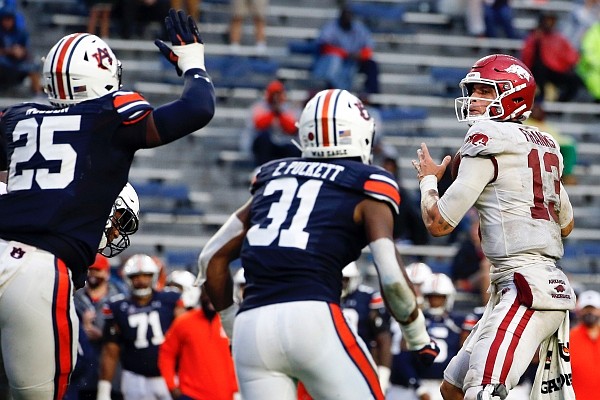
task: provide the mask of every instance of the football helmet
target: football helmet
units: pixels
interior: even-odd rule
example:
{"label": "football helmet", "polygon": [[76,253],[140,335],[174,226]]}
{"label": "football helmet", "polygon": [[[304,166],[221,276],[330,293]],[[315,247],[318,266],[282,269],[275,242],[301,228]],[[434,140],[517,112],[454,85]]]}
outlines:
{"label": "football helmet", "polygon": [[347,279],[347,283],[342,284],[342,297],[345,297],[350,294],[357,290],[358,287],[362,281],[362,277],[358,268],[356,262],[351,262],[342,270],[342,274],[343,278]]}
{"label": "football helmet", "polygon": [[422,285],[427,278],[432,274],[432,270],[426,263],[420,262],[414,262],[404,267],[410,280],[414,285]]}
{"label": "football helmet", "polygon": [[[118,196],[113,205],[104,229],[98,251],[106,257],[114,257],[130,246],[130,240],[129,236],[137,232],[139,225],[139,213],[140,207],[137,193],[131,184],[127,183]],[[114,234],[114,230],[118,230],[118,236]]]}
{"label": "football helmet", "polygon": [[[455,99],[455,109],[458,120],[472,122],[482,120],[492,120],[507,121],[514,120],[521,121],[526,119],[529,115],[533,106],[536,89],[536,84],[532,73],[522,61],[510,55],[494,54],[482,58],[476,62],[459,85],[464,96]],[[472,100],[491,101],[489,99],[470,97],[473,91],[473,86],[477,83],[492,85],[496,92],[496,98],[490,102],[485,113],[481,115],[470,115],[469,108]]]}
{"label": "football helmet", "polygon": [[191,272],[184,270],[173,270],[167,277],[166,282],[166,286],[176,287],[181,293],[181,299],[185,308],[195,308],[199,303],[200,293],[200,289],[198,286],[194,286],[195,277]]}
{"label": "football helmet", "polygon": [[426,304],[426,310],[432,315],[443,315],[446,311],[451,311],[453,307],[456,290],[452,281],[448,276],[442,273],[433,273],[426,278],[421,287],[422,294],[426,300],[428,296],[435,295],[445,296],[446,300],[443,306],[436,307]]}
{"label": "football helmet", "polygon": [[[123,267],[123,275],[125,281],[130,288],[133,295],[138,297],[142,297],[150,295],[158,280],[160,268],[154,260],[150,256],[143,254],[135,254],[126,261]],[[137,288],[133,286],[131,278],[136,275],[141,275],[144,274],[152,274],[152,282],[150,286]]]}
{"label": "football helmet", "polygon": [[107,44],[97,36],[86,33],[75,33],[63,37],[54,45],[44,59],[43,72],[43,86],[51,104],[60,107],[66,107],[83,101],[100,97],[119,89],[121,85],[121,64]]}
{"label": "football helmet", "polygon": [[371,160],[372,145],[374,140],[375,124],[373,119],[362,102],[356,97],[345,90],[336,89],[322,90],[308,101],[302,113],[298,124],[300,145],[303,157],[310,158],[342,158],[359,157],[364,164],[369,164]]}

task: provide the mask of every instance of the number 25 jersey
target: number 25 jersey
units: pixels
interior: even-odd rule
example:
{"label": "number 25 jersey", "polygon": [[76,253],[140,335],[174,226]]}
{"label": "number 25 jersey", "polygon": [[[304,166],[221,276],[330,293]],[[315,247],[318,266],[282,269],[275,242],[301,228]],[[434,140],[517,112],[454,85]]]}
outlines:
{"label": "number 25 jersey", "polygon": [[342,269],[360,256],[362,249],[368,244],[363,227],[354,223],[354,209],[365,198],[384,202],[390,206],[393,215],[397,215],[400,198],[397,183],[389,173],[380,168],[349,160],[319,160],[299,158],[289,158],[268,163],[261,167],[252,186],[253,199],[250,210],[250,228],[247,233],[242,247],[241,258],[247,282],[240,311],[269,304],[305,300],[315,300],[339,304],[341,295]]}

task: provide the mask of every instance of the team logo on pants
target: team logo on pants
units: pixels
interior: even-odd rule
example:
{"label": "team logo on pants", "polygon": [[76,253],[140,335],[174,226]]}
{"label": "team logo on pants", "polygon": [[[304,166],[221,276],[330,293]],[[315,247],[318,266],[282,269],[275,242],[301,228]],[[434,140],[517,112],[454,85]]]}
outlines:
{"label": "team logo on pants", "polygon": [[13,247],[10,254],[11,256],[12,257],[16,259],[21,259],[25,255],[25,251],[22,249],[17,247]]}

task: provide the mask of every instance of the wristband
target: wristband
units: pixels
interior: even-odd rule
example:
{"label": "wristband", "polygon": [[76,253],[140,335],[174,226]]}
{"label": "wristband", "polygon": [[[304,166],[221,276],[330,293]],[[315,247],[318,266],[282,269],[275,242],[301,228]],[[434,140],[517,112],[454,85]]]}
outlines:
{"label": "wristband", "polygon": [[426,329],[426,325],[424,316],[421,310],[419,309],[417,318],[413,321],[407,324],[400,323],[401,329],[408,348],[408,350],[418,350],[429,344],[431,341]]}
{"label": "wristband", "polygon": [[437,177],[434,175],[425,175],[421,180],[419,184],[422,198],[431,190],[433,190],[438,191],[437,183],[438,185]]}
{"label": "wristband", "polygon": [[112,386],[111,382],[107,380],[99,380],[97,386],[97,399],[109,399],[111,398],[111,394]]}
{"label": "wristband", "polygon": [[178,57],[177,64],[180,69],[184,73],[188,70],[194,68],[199,68],[206,71],[204,59],[204,44],[198,43],[193,43],[180,46],[173,46],[172,50]]}

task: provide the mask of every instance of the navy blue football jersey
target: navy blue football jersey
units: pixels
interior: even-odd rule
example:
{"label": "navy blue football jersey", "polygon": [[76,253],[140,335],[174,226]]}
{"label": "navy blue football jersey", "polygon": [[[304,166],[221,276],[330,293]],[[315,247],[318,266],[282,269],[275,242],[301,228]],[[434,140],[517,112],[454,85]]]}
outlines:
{"label": "navy blue football jersey", "polygon": [[63,261],[72,270],[75,283],[79,286],[88,266],[92,264],[100,241],[100,237],[113,203],[126,182],[135,151],[146,146],[146,117],[152,110],[150,104],[137,92],[117,91],[98,98],[60,109],[47,105],[31,103],[23,103],[3,111],[0,120],[0,132],[7,149],[9,174],[7,194],[0,197],[0,237],[6,240],[16,240],[51,252]]}
{"label": "navy blue football jersey", "polygon": [[341,299],[341,305],[343,313],[349,325],[354,328],[365,343],[370,347],[376,339],[377,335],[390,330],[390,317],[386,310],[383,300],[379,292],[368,286],[364,285],[359,285],[357,289]]}
{"label": "navy blue football jersey", "polygon": [[390,206],[395,217],[400,200],[397,184],[392,176],[381,168],[350,160],[312,160],[301,158],[289,158],[268,163],[261,167],[252,185],[253,199],[250,208],[250,228],[245,237],[241,252],[241,259],[247,283],[244,300],[240,309],[244,310],[269,304],[302,300],[316,300],[336,304],[340,303],[342,279],[342,269],[360,256],[361,250],[368,244],[363,227],[354,223],[354,210],[358,203],[369,198],[384,202]]}
{"label": "navy blue football jersey", "polygon": [[117,343],[121,346],[120,360],[123,368],[132,372],[148,377],[161,376],[158,367],[158,352],[160,344],[164,341],[164,336],[174,318],[174,310],[180,300],[180,293],[175,291],[166,291],[154,291],[150,302],[144,306],[140,306],[130,298],[120,294],[113,297],[109,303],[105,304],[103,311],[105,322],[103,335],[105,340]]}

